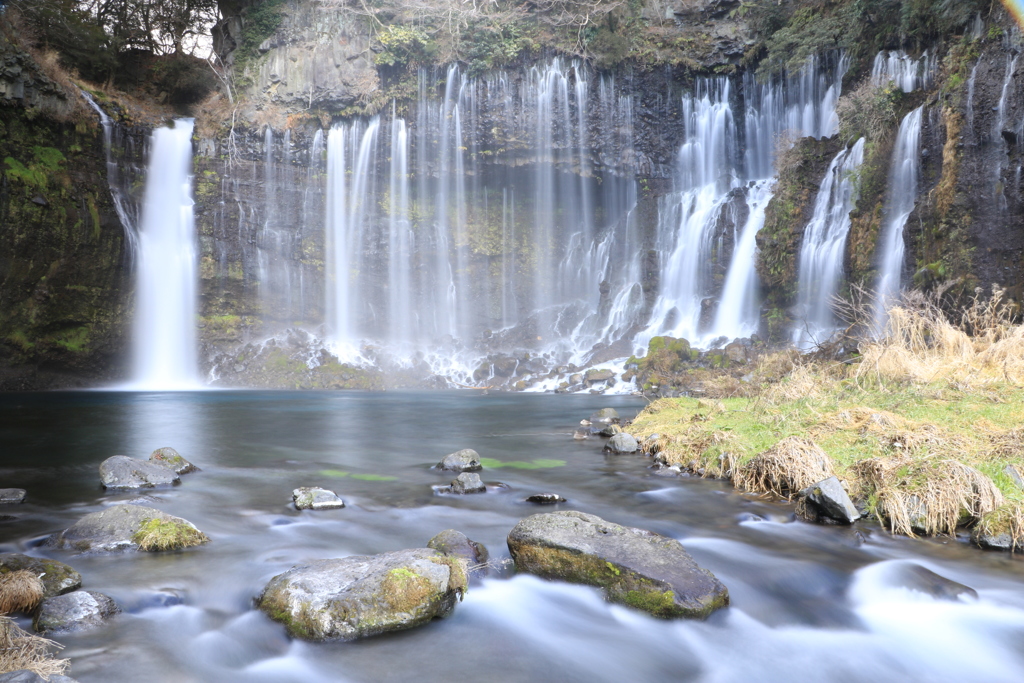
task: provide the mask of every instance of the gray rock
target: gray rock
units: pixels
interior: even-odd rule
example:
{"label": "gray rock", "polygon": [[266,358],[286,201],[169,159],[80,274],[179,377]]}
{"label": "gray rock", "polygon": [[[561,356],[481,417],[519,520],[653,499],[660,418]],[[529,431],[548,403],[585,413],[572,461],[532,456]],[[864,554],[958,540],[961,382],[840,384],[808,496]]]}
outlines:
{"label": "gray rock", "polygon": [[34,672],[24,669],[20,670],[7,673],[0,674],[0,683],[78,683],[76,680],[69,677],[57,674],[50,675],[49,679],[45,679]]}
{"label": "gray rock", "polygon": [[893,569],[890,579],[895,585],[920,592],[941,600],[956,601],[963,597],[977,599],[978,595],[975,589],[946,578],[919,565],[912,563],[898,563]]}
{"label": "gray rock", "polygon": [[686,617],[702,618],[729,603],[728,591],[710,572],[698,566],[679,542],[651,532],[610,523],[596,516],[574,511],[561,511],[530,516],[519,522],[508,535],[508,547],[518,570],[547,578],[598,586],[604,589],[607,599],[634,607],[663,618]]}
{"label": "gray rock", "polygon": [[[584,377],[584,384],[589,387],[597,383],[606,382],[614,378],[614,372],[609,369],[590,369],[585,372]],[[604,409],[600,412],[612,410],[614,412],[612,409]],[[593,417],[590,421],[594,422]]]}
{"label": "gray rock", "polygon": [[486,487],[477,473],[462,473],[456,479],[451,482],[450,492],[457,494],[469,494],[486,492]]}
{"label": "gray rock", "polygon": [[574,373],[569,376],[569,381],[570,385],[579,385],[583,383],[583,375],[580,373]]}
{"label": "gray rock", "polygon": [[460,472],[467,472],[478,471],[482,469],[479,455],[474,449],[463,449],[447,455],[435,466],[436,469]]}
{"label": "gray rock", "polygon": [[590,428],[579,428],[574,431],[573,438],[575,440],[584,440],[590,438]]}
{"label": "gray rock", "polygon": [[1004,473],[1009,477],[1018,488],[1024,490],[1024,478],[1016,466],[1009,464],[1004,469]]}
{"label": "gray rock", "polygon": [[566,498],[554,493],[544,493],[532,495],[526,498],[526,502],[543,505],[560,503],[562,502],[566,502]]}
{"label": "gray rock", "polygon": [[27,494],[26,490],[17,488],[5,488],[0,490],[0,504],[19,504],[23,502]]}
{"label": "gray rock", "polygon": [[156,449],[150,456],[149,460],[166,467],[172,470],[179,475],[194,472],[200,469],[180,455],[175,449],[168,447]]}
{"label": "gray rock", "polygon": [[1024,544],[1019,543],[1015,543],[1013,538],[1008,531],[990,532],[977,526],[972,530],[971,537],[971,541],[976,545],[982,548],[990,550],[1009,551],[1020,551],[1024,550]]}
{"label": "gray rock", "polygon": [[601,425],[597,432],[600,436],[611,437],[623,431],[618,424],[611,424]]}
{"label": "gray rock", "polygon": [[99,626],[121,611],[112,598],[97,592],[79,590],[44,600],[33,622],[34,629],[42,634],[62,633],[89,629]]}
{"label": "gray rock", "polygon": [[821,521],[821,517],[844,524],[851,524],[861,516],[836,476],[832,476],[800,491],[799,496],[803,502],[799,507],[801,516],[809,521]]}
{"label": "gray rock", "polygon": [[0,555],[0,574],[21,570],[27,570],[40,577],[44,588],[44,598],[52,597],[71,592],[81,587],[82,583],[82,576],[70,566],[52,559],[32,557],[18,553],[5,553]]}
{"label": "gray rock", "polygon": [[616,410],[611,408],[605,408],[592,413],[589,420],[591,425],[616,423],[617,424],[621,422],[620,416]]}
{"label": "gray rock", "polygon": [[747,348],[741,342],[734,342],[727,345],[724,350],[725,357],[732,363],[741,364],[746,363],[748,359]]}
{"label": "gray rock", "polygon": [[[144,524],[154,520],[168,524],[167,529],[183,540],[179,547],[198,544],[209,540],[188,521],[153,508],[137,505],[116,505],[101,511],[87,515],[69,528],[50,537],[46,542],[50,547],[95,553],[139,550],[139,533]],[[176,549],[172,546],[163,549]]]}
{"label": "gray rock", "polygon": [[345,503],[335,492],[318,487],[301,487],[293,490],[292,496],[296,508],[301,510],[305,509],[320,510],[345,508]]}
{"label": "gray rock", "polygon": [[514,374],[519,363],[518,359],[511,357],[501,357],[493,361],[493,368],[495,376],[504,377],[510,377]]}
{"label": "gray rock", "polygon": [[297,566],[271,579],[257,600],[258,607],[271,618],[283,624],[292,636],[310,641],[347,640],[420,626],[435,618],[449,615],[467,587],[465,560],[425,548],[391,552],[373,556],[355,556],[339,559],[320,560]]}
{"label": "gray rock", "polygon": [[468,538],[464,533],[450,529],[441,532],[428,541],[427,547],[447,555],[459,557],[466,561],[469,565],[475,565],[487,562],[489,555],[485,546]]}
{"label": "gray rock", "polygon": [[639,448],[637,441],[631,434],[621,432],[611,437],[605,446],[605,450],[615,454],[622,454],[635,453]]}
{"label": "gray rock", "polygon": [[155,462],[133,459],[126,456],[118,455],[104,460],[99,467],[101,482],[105,488],[115,488],[124,489],[150,487],[178,483],[180,479],[177,473],[167,467]]}

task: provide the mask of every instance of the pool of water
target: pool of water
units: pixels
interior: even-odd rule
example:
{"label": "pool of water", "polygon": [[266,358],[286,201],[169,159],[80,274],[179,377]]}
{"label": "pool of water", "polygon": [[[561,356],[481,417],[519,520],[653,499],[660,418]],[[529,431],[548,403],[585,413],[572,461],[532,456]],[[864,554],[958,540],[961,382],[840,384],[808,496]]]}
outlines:
{"label": "pool of water", "polygon": [[[538,681],[790,681],[810,676],[823,681],[1020,681],[1024,667],[1024,561],[1008,554],[982,552],[957,539],[896,539],[873,525],[822,527],[794,521],[792,505],[737,493],[720,481],[658,476],[644,456],[606,456],[602,439],[572,440],[580,419],[608,405],[629,419],[644,406],[639,398],[467,393],[210,392],[174,393],[85,392],[0,395],[0,486],[28,489],[26,504],[0,508],[0,550],[58,558],[82,572],[85,588],[109,594],[125,611],[102,629],[57,637],[81,683],[118,682]],[[551,509],[574,509],[674,537],[729,587],[733,605],[704,622],[664,621],[603,601],[595,589],[497,572],[473,585],[452,616],[415,630],[348,643],[309,644],[288,639],[282,628],[253,609],[253,599],[271,577],[302,561],[421,547],[436,533],[451,527],[486,545],[497,564],[508,555],[505,538],[518,519]],[[81,555],[39,547],[40,540],[94,510],[147,495],[152,506],[189,519],[210,536],[211,543],[188,551],[160,554]],[[115,453],[141,458],[168,445],[202,468],[177,486],[145,492],[107,493],[99,486],[98,464]],[[481,496],[439,496],[431,488],[454,477],[430,469],[445,453],[472,447],[484,457],[507,462],[563,461],[565,465],[532,468],[492,467],[480,472],[485,481],[508,484]],[[976,589],[979,599],[940,600],[908,587],[901,570],[914,563]],[[292,488],[313,485],[334,489],[347,501],[343,510],[298,512],[290,507]],[[556,491],[569,501],[549,508],[524,503],[527,495]]]}

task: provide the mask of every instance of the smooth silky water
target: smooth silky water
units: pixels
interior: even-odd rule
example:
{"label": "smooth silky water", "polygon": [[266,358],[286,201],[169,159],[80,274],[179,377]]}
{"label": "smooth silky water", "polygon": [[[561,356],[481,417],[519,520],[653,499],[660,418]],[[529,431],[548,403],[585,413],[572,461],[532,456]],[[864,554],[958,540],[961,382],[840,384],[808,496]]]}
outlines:
{"label": "smooth silky water", "polygon": [[[793,506],[737,493],[720,481],[658,476],[645,456],[605,456],[602,438],[574,442],[571,431],[595,409],[611,405],[629,419],[644,405],[640,398],[459,393],[305,393],[228,391],[187,393],[88,392],[0,395],[1,481],[29,490],[26,504],[4,508],[0,549],[65,560],[83,574],[84,588],[110,594],[126,611],[99,630],[59,637],[77,680],[87,682],[289,681],[790,681],[809,674],[824,681],[1019,681],[1024,659],[1024,563],[1012,555],[979,551],[956,539],[917,540],[891,537],[873,524],[829,528],[793,521]],[[454,527],[487,546],[495,560],[507,559],[506,535],[521,517],[556,509],[575,509],[677,538],[729,587],[733,604],[704,622],[659,620],[603,601],[596,589],[498,573],[474,585],[451,617],[415,630],[348,643],[310,644],[287,639],[283,628],[253,609],[252,602],[268,579],[302,561],[423,546],[438,531]],[[105,506],[140,498],[155,507],[191,520],[212,538],[206,546],[167,554],[79,555],[40,547],[42,538]],[[103,492],[96,467],[113,453],[145,458],[155,448],[170,445],[202,468],[173,488],[127,493]],[[431,486],[454,478],[429,468],[445,454],[465,446],[502,461],[564,460],[564,467],[484,469],[485,482],[505,482],[510,489],[463,497],[434,495]],[[911,561],[978,590],[980,599],[947,602],[901,587],[894,570]],[[290,490],[306,484],[335,489],[348,503],[343,510],[316,512],[290,509]],[[569,502],[547,508],[522,502],[526,495],[560,492]]]}

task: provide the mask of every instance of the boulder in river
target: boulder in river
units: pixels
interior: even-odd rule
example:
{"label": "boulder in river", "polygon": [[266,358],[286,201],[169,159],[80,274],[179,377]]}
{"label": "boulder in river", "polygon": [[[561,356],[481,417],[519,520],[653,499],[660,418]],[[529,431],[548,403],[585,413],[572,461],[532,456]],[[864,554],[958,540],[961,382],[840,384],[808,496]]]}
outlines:
{"label": "boulder in river", "polygon": [[678,541],[644,530],[617,525],[595,516],[575,511],[561,511],[534,515],[519,522],[508,535],[508,547],[518,570],[547,578],[602,587],[608,600],[631,606],[662,618],[689,617],[704,618],[714,611],[729,604],[728,591],[711,572],[698,566]]}
{"label": "boulder in river", "polygon": [[60,633],[90,629],[102,624],[121,611],[112,598],[97,592],[80,590],[44,600],[32,623],[35,630],[43,634]]}
{"label": "boulder in river", "polygon": [[851,524],[859,518],[860,514],[851,500],[837,477],[831,476],[800,491],[797,512],[800,517],[808,521],[826,523]]}
{"label": "boulder in river", "polygon": [[482,470],[479,453],[472,449],[462,449],[453,453],[447,455],[439,462],[435,466],[436,469],[449,471],[464,472],[470,472]]}
{"label": "boulder in river", "polygon": [[317,560],[293,568],[271,579],[257,600],[258,607],[272,619],[284,624],[290,635],[308,641],[347,640],[420,626],[435,618],[448,616],[467,588],[466,565],[463,559],[424,548],[390,552],[372,556],[352,556],[340,559]]}
{"label": "boulder in river", "polygon": [[557,503],[566,502],[566,499],[558,494],[554,493],[543,493],[532,495],[526,498],[526,502],[543,505],[555,504]]}
{"label": "boulder in river", "polygon": [[5,553],[0,555],[0,575],[22,570],[26,570],[39,577],[43,584],[43,597],[47,598],[67,593],[82,587],[82,578],[79,572],[66,564],[52,559],[32,557],[18,553]]}
{"label": "boulder in river", "polygon": [[292,494],[295,507],[300,510],[306,509],[319,510],[345,508],[345,503],[335,492],[318,487],[301,487],[293,490]]}
{"label": "boulder in river", "polygon": [[172,470],[179,475],[190,473],[200,469],[187,460],[174,449],[169,447],[156,449],[150,456],[148,460],[164,466]]}
{"label": "boulder in river", "polygon": [[895,585],[923,593],[940,600],[955,601],[963,598],[977,599],[978,595],[975,589],[942,576],[916,563],[904,562],[894,563],[889,569],[890,573],[888,578]]}
{"label": "boulder in river", "polygon": [[75,679],[59,674],[51,674],[48,678],[44,678],[33,671],[26,669],[21,669],[16,671],[0,674],[0,683],[78,683]]}
{"label": "boulder in river", "polygon": [[0,504],[19,504],[23,502],[27,494],[26,490],[18,488],[4,488],[0,490]]}
{"label": "boulder in river", "polygon": [[609,440],[603,449],[615,454],[624,454],[635,453],[639,448],[637,440],[631,435],[624,432],[615,434]]}
{"label": "boulder in river", "polygon": [[59,548],[88,552],[111,552],[135,550],[151,551],[174,550],[202,544],[209,540],[207,536],[188,521],[153,508],[137,505],[116,505],[101,511],[87,515],[69,528],[50,537],[46,544]]}
{"label": "boulder in river", "polygon": [[452,529],[440,532],[427,542],[427,547],[435,550],[444,554],[462,558],[470,565],[475,565],[486,563],[489,556],[486,547],[482,544],[470,539],[463,533]]}
{"label": "boulder in river", "polygon": [[608,437],[612,437],[622,432],[621,428],[618,424],[612,423],[613,424],[600,425],[600,429],[596,432],[601,436]]}
{"label": "boulder in river", "polygon": [[467,494],[482,493],[486,492],[486,487],[478,474],[472,473],[462,473],[456,479],[452,481],[448,491],[455,494]]}
{"label": "boulder in river", "polygon": [[100,465],[99,470],[102,484],[106,488],[129,489],[151,487],[178,483],[180,479],[177,473],[172,469],[157,462],[138,460],[121,455],[117,455],[106,459]]}

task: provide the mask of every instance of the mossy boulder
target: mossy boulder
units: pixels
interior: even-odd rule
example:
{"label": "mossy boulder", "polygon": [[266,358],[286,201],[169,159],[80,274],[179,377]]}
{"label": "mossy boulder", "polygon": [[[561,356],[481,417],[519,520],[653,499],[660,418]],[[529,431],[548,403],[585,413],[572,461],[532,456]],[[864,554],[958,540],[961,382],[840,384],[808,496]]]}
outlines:
{"label": "mossy boulder", "polygon": [[517,570],[547,578],[601,587],[610,601],[625,604],[662,618],[694,617],[703,618],[729,603],[728,591],[711,572],[698,566],[678,541],[645,530],[617,525],[595,516],[575,511],[559,511],[534,515],[519,522],[508,535],[508,546]]}
{"label": "mossy boulder", "polygon": [[150,551],[175,550],[205,543],[209,539],[191,523],[186,520],[150,507],[126,504],[115,506],[87,515],[69,528],[50,537],[46,543],[51,547],[94,553],[142,550]]}
{"label": "mossy boulder", "polygon": [[44,590],[43,595],[45,599],[73,591],[81,587],[82,579],[81,574],[68,565],[52,559],[31,557],[20,553],[5,553],[0,555],[0,575],[21,570],[26,570],[41,578]]}
{"label": "mossy boulder", "polygon": [[488,559],[488,551],[484,545],[470,539],[463,533],[452,529],[448,529],[437,534],[427,542],[427,547],[447,555],[458,557],[473,565],[486,563]]}
{"label": "mossy boulder", "polygon": [[102,485],[106,488],[121,489],[148,488],[175,484],[180,481],[178,473],[171,468],[159,462],[140,460],[121,455],[115,455],[105,460],[100,464],[99,471]]}
{"label": "mossy boulder", "polygon": [[150,461],[168,468],[172,470],[179,475],[199,471],[197,467],[182,456],[175,449],[168,447],[155,449],[149,458]]}
{"label": "mossy boulder", "polygon": [[436,618],[448,616],[467,589],[466,560],[424,548],[391,552],[373,556],[352,556],[348,558],[320,560],[297,566],[271,579],[256,602],[258,607],[272,619],[283,624],[293,637],[311,641],[348,640],[421,626]]}

